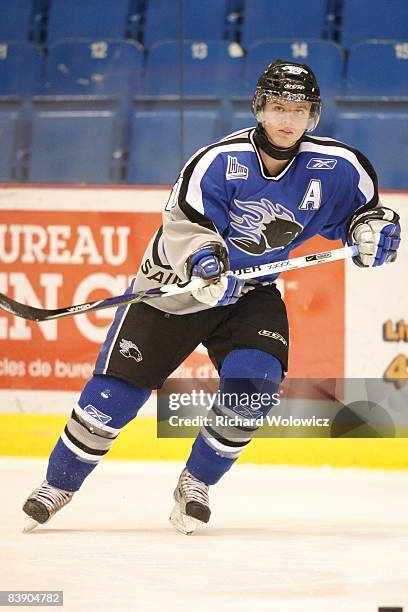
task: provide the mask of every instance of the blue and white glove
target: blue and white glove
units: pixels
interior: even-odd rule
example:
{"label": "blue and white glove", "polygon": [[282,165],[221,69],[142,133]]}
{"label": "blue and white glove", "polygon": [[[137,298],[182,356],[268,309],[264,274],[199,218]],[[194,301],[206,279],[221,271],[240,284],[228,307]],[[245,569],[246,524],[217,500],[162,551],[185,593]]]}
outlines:
{"label": "blue and white glove", "polygon": [[207,280],[213,280],[208,286],[192,291],[193,296],[199,301],[213,307],[216,306],[225,306],[236,303],[241,295],[245,281],[234,276],[231,271],[224,273],[223,271],[227,263],[227,259],[218,257],[211,247],[204,247],[192,255],[189,259],[189,264],[191,277],[198,277]]}
{"label": "blue and white glove", "polygon": [[379,266],[385,263],[394,262],[397,257],[397,253],[400,243],[400,232],[399,215],[392,210],[384,207],[379,207],[357,214],[353,219],[348,230],[347,241],[349,245],[357,244],[359,248],[359,255],[353,258],[354,263],[360,267],[372,267]]}
{"label": "blue and white glove", "polygon": [[205,279],[216,279],[220,277],[223,271],[224,267],[221,263],[218,257],[216,257],[209,246],[199,250],[191,256],[191,276],[193,276]]}

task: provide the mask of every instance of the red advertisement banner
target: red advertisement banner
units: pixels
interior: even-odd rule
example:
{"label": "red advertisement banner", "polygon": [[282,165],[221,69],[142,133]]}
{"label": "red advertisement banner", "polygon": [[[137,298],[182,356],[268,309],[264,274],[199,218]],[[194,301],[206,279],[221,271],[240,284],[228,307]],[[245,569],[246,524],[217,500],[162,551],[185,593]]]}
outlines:
{"label": "red advertisement banner", "polygon": [[[123,293],[137,270],[144,250],[154,230],[161,222],[160,212],[115,212],[28,210],[2,210],[0,218],[0,291],[21,302],[44,308],[56,308]],[[39,324],[26,321],[0,311],[0,389],[62,390],[77,391],[91,375],[94,362],[113,315],[112,309]],[[290,272],[281,284],[288,310],[291,329],[291,354],[289,375],[293,377],[341,377],[344,373],[344,261],[325,266]],[[175,376],[196,377],[209,377],[217,375],[206,355],[198,348],[176,372]],[[311,253],[340,246],[322,239],[314,239],[295,254]]]}

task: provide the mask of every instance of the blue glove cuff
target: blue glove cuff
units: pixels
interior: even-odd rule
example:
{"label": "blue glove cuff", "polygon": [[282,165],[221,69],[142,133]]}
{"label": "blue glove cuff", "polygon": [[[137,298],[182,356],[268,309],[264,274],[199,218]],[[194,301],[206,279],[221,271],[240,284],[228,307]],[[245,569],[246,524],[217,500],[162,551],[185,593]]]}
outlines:
{"label": "blue glove cuff", "polygon": [[[193,275],[193,270],[198,264],[200,261],[200,268],[204,271],[200,274],[200,270],[195,270],[194,273],[198,271],[198,275],[204,278],[214,278],[229,270],[229,259],[227,250],[222,244],[214,242],[205,244],[199,249],[190,255],[185,264],[186,275],[189,279]],[[210,276],[208,276],[203,266],[204,262],[200,260],[207,258],[207,266],[209,270]],[[217,260],[219,268],[217,272],[215,265],[212,269],[212,264],[209,262],[212,257],[212,261]]]}

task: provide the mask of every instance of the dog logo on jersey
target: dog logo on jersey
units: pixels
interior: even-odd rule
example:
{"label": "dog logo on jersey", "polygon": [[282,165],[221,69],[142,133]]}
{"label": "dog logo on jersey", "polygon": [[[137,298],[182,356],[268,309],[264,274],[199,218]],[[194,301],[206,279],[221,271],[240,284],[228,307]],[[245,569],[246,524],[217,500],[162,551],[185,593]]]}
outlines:
{"label": "dog logo on jersey", "polygon": [[249,173],[248,167],[239,163],[237,158],[232,156],[228,155],[228,165],[226,173],[226,180],[238,179],[242,179],[247,180],[248,176],[248,171]]}
{"label": "dog logo on jersey", "polygon": [[123,339],[120,342],[120,354],[126,358],[131,358],[140,363],[143,359],[142,355],[139,349],[132,341]]}
{"label": "dog logo on jersey", "polygon": [[87,406],[85,406],[83,410],[91,417],[96,420],[103,424],[106,424],[113,419],[112,418],[111,416],[105,414],[89,403]]}
{"label": "dog logo on jersey", "polygon": [[234,199],[237,208],[243,211],[242,217],[230,211],[231,227],[241,236],[230,238],[231,242],[240,250],[251,255],[260,255],[275,250],[284,248],[302,232],[303,226],[295,220],[294,214],[289,210],[279,203],[275,204],[263,197],[259,202],[253,201],[245,202]]}
{"label": "dog logo on jersey", "polygon": [[308,161],[306,168],[311,169],[329,170],[333,170],[337,163],[337,159],[319,158],[313,158]]}

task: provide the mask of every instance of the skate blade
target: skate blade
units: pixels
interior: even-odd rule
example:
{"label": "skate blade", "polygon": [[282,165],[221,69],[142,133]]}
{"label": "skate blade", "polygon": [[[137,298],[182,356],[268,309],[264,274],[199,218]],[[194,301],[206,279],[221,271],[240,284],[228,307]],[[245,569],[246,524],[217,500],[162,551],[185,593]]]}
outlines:
{"label": "skate blade", "polygon": [[27,517],[23,528],[23,533],[29,533],[31,532],[38,527],[39,523],[30,517]]}
{"label": "skate blade", "polygon": [[180,509],[180,504],[177,502],[174,507],[169,518],[170,521],[176,530],[185,535],[192,535],[200,525],[205,524],[195,518],[182,513]]}

